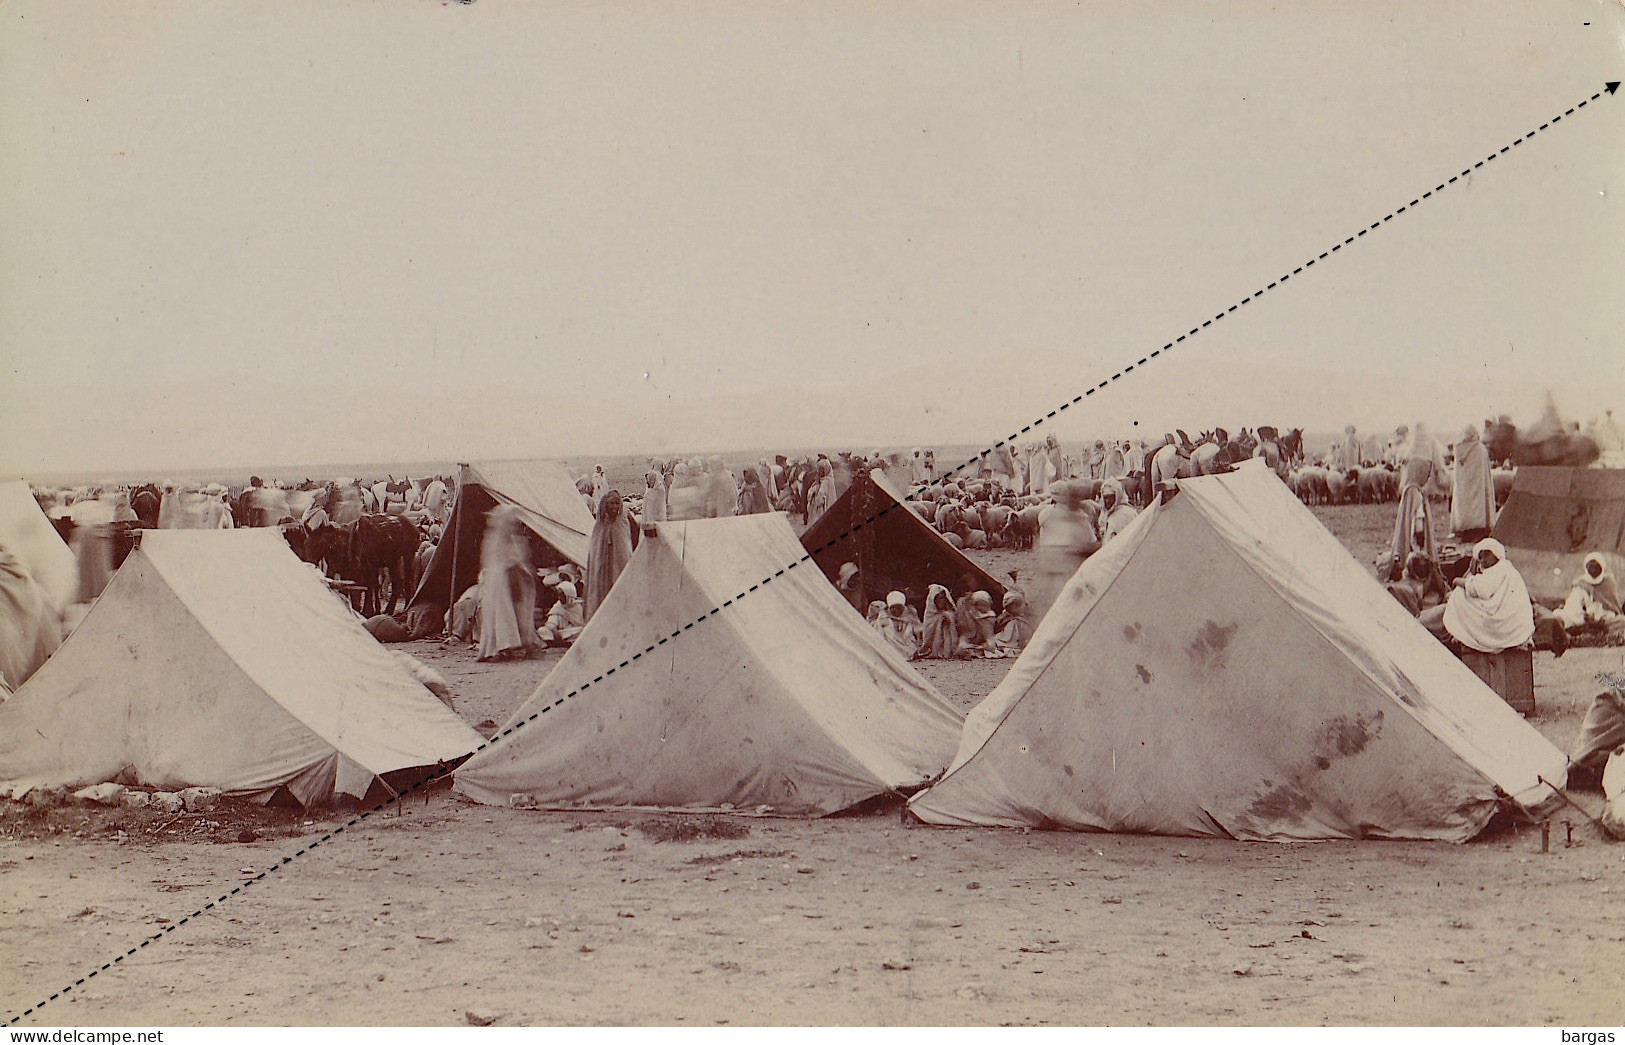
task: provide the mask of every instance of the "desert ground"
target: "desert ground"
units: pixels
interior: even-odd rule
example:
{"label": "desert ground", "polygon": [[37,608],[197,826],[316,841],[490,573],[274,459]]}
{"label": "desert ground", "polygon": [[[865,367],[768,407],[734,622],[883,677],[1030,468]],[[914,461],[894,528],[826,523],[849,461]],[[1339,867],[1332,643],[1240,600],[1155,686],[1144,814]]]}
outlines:
{"label": "desert ground", "polygon": [[[440,786],[381,810],[276,811],[236,804],[175,816],[81,806],[0,808],[0,907],[8,950],[0,998],[6,1019],[39,1025],[834,1024],[1335,1025],[1619,1025],[1625,1018],[1625,853],[1575,809],[1554,816],[1547,853],[1538,827],[1505,817],[1470,844],[1374,842],[1246,843],[1187,838],[932,828],[906,822],[896,807],[816,821],[635,812],[563,813],[479,806]],[[487,735],[517,707],[560,658],[480,665],[469,650],[421,641],[406,646],[452,682],[459,714]],[[1537,729],[1566,751],[1605,671],[1620,670],[1618,647],[1536,654]],[[1315,509],[1358,558],[1369,564],[1389,534],[1391,506]],[[994,687],[1012,662],[925,662],[921,673],[966,710]],[[976,553],[995,574],[1024,566],[1024,552]],[[1576,793],[1593,810],[1599,793]]]}

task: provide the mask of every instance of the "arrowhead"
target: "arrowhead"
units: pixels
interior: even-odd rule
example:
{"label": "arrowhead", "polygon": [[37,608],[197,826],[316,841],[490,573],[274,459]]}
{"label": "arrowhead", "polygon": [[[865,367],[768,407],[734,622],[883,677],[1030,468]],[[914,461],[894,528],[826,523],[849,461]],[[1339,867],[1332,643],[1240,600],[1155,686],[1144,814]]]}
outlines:
{"label": "arrowhead", "polygon": [[1620,85],[1620,81],[1614,81],[1605,83],[1606,92],[1611,95],[1614,94]]}

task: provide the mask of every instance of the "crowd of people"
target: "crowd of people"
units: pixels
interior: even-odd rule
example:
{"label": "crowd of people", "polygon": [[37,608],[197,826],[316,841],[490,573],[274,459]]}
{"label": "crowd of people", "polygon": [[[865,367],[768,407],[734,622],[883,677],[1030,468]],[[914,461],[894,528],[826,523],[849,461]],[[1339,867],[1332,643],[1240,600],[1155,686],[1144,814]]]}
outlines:
{"label": "crowd of people", "polygon": [[[594,522],[585,568],[538,569],[531,535],[512,507],[500,506],[487,515],[479,579],[445,606],[415,612],[404,626],[375,619],[380,637],[440,635],[477,646],[481,659],[505,659],[572,642],[602,604],[641,538],[663,523],[780,511],[806,526],[828,510],[856,476],[877,469],[907,497],[908,506],[959,548],[1013,547],[1037,551],[1031,566],[999,601],[968,578],[942,578],[925,593],[896,591],[865,606],[853,587],[841,590],[890,645],[909,658],[1005,658],[1021,651],[1059,591],[1084,560],[1121,534],[1153,499],[1170,495],[1180,479],[1222,472],[1255,458],[1295,487],[1305,470],[1346,476],[1379,468],[1393,475],[1401,501],[1393,554],[1378,570],[1393,596],[1438,635],[1472,648],[1527,642],[1525,623],[1549,619],[1568,629],[1625,629],[1617,588],[1606,555],[1592,554],[1562,607],[1534,607],[1505,553],[1489,536],[1498,505],[1496,480],[1486,432],[1469,424],[1452,443],[1441,442],[1424,423],[1400,426],[1387,436],[1361,435],[1352,424],[1320,454],[1305,454],[1301,430],[1212,428],[1194,439],[1178,429],[1157,440],[1098,439],[1069,451],[1054,437],[994,448],[969,461],[943,464],[933,449],[762,456],[736,472],[720,455],[650,459],[640,488],[626,494],[612,486],[601,464],[576,482]],[[325,482],[277,483],[254,477],[238,491],[221,484],[164,483],[36,490],[38,501],[72,543],[80,563],[80,603],[94,600],[126,550],[116,538],[134,528],[282,527],[293,542],[324,527],[352,527],[367,514],[404,516],[417,528],[414,586],[442,538],[457,492],[450,476],[412,480],[340,478]],[[1474,551],[1464,574],[1447,581],[1434,534],[1447,532]],[[1426,495],[1442,487],[1449,494],[1449,528],[1434,529]],[[836,585],[850,584],[857,566],[846,563]],[[1608,451],[1614,437],[1606,427],[1595,433]]]}

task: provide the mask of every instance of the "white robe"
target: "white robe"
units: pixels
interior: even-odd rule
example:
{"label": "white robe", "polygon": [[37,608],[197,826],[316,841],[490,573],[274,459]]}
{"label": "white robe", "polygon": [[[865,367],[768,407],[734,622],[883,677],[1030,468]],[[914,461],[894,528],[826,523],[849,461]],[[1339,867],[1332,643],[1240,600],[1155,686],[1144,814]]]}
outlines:
{"label": "white robe", "polygon": [[1443,621],[1445,629],[1464,645],[1481,652],[1494,653],[1530,642],[1534,632],[1533,606],[1524,582],[1510,562],[1503,559],[1480,573],[1468,575],[1463,586],[1452,590],[1444,611]]}

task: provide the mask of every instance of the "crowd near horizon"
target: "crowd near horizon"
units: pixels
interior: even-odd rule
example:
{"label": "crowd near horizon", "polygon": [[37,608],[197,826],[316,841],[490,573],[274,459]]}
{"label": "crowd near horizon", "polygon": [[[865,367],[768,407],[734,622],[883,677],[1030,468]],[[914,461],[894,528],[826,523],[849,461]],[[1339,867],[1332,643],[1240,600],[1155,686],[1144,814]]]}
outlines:
{"label": "crowd near horizon", "polygon": [[495,511],[482,529],[492,577],[518,571],[514,598],[498,598],[478,579],[438,599],[414,598],[443,538],[459,495],[456,472],[397,478],[391,474],[291,481],[249,476],[243,485],[176,481],[32,488],[35,499],[80,557],[80,604],[89,604],[145,529],[280,528],[293,551],[354,600],[378,637],[444,636],[474,643],[499,602],[509,607],[501,633],[479,641],[482,657],[502,658],[572,641],[603,600],[641,538],[663,523],[782,511],[802,530],[826,514],[858,477],[877,475],[947,544],[960,550],[1007,548],[1039,551],[1027,575],[998,582],[1005,591],[970,576],[944,576],[886,591],[873,590],[856,563],[841,563],[830,578],[857,611],[906,657],[998,657],[1018,655],[1059,590],[1083,560],[1120,534],[1154,499],[1171,495],[1180,479],[1218,474],[1257,460],[1307,505],[1398,502],[1413,487],[1418,500],[1449,503],[1448,525],[1400,539],[1379,572],[1396,597],[1419,615],[1442,604],[1438,539],[1451,535],[1468,546],[1487,538],[1518,463],[1617,463],[1625,443],[1611,413],[1585,427],[1561,420],[1551,405],[1538,424],[1521,433],[1503,416],[1442,439],[1420,422],[1371,433],[1347,425],[1341,437],[1306,446],[1302,428],[1248,427],[1166,431],[1160,438],[1099,439],[1065,445],[1053,435],[958,460],[943,459],[934,447],[763,454],[744,464],[739,454],[647,457],[641,477],[597,464],[571,479],[582,510],[566,523],[591,538],[585,563],[547,554],[515,512]]}

